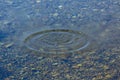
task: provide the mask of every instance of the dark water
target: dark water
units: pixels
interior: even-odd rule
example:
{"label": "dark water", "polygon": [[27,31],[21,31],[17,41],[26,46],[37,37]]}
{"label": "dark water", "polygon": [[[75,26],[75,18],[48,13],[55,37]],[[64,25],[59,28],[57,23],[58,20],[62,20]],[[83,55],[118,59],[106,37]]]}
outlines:
{"label": "dark water", "polygon": [[0,67],[0,79],[3,80],[4,80],[4,78],[8,77],[13,74],[11,73],[13,72],[6,70],[8,69],[6,69],[2,67]]}
{"label": "dark water", "polygon": [[0,80],[119,80],[120,78],[120,49],[120,0],[91,0],[93,1],[85,0],[0,0],[0,65],[3,67],[0,67]]}
{"label": "dark water", "polygon": [[2,39],[6,37],[7,37],[8,34],[1,31],[0,34],[0,39]]}

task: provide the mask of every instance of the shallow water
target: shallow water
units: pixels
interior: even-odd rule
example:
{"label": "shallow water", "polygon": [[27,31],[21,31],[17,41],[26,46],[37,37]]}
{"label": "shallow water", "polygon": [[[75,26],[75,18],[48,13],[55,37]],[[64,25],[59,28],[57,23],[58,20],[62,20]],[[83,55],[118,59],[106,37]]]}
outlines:
{"label": "shallow water", "polygon": [[27,1],[21,0],[18,1],[14,0],[1,0],[0,3],[0,63],[3,69],[5,69],[4,74],[5,76],[2,75],[2,69],[0,75],[1,80],[59,80],[120,80],[120,67],[119,69],[120,63],[120,23],[120,1],[112,0],[95,0],[91,1],[87,0],[58,0],[60,1],[54,0],[25,0]]}
{"label": "shallow water", "polygon": [[25,46],[32,50],[38,51],[45,54],[48,53],[52,54],[50,55],[54,54],[58,54],[62,53],[63,54],[67,54],[71,52],[78,51],[79,51],[89,46],[90,44],[90,42],[87,36],[88,35],[86,35],[81,32],[71,30],[67,29],[69,30],[65,29],[67,30],[63,29],[56,29],[52,30],[48,30],[39,32],[32,34],[29,36],[24,40],[24,44],[27,45]]}

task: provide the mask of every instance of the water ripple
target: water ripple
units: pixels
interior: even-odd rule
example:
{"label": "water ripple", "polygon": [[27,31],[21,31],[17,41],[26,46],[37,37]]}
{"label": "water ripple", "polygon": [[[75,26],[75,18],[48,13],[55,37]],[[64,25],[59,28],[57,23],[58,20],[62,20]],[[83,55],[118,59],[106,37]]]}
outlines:
{"label": "water ripple", "polygon": [[87,35],[81,32],[72,30],[62,29],[54,29],[52,30],[47,30],[34,33],[26,37],[24,41],[25,46],[30,49],[36,51],[44,53],[49,53],[53,54],[51,53],[55,54],[58,53],[56,54],[60,53],[58,54],[63,53],[67,53],[81,50],[87,47],[89,47],[87,46],[91,43],[90,42]]}

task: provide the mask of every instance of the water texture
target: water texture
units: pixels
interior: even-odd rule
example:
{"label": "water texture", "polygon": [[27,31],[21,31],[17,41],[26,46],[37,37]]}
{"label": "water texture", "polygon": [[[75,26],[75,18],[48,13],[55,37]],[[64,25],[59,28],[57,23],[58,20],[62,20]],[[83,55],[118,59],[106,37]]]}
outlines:
{"label": "water texture", "polygon": [[90,43],[88,39],[87,35],[84,34],[84,33],[71,30],[59,29],[55,29],[57,30],[48,30],[39,32],[32,34],[25,39],[24,41],[27,47],[33,50],[42,52],[47,53],[52,53],[50,54],[59,53],[57,54],[62,53],[67,54],[69,52],[78,51],[76,50],[81,50],[87,47]]}
{"label": "water texture", "polygon": [[0,71],[0,80],[120,80],[120,40],[120,0],[0,0],[0,66],[1,64]]}

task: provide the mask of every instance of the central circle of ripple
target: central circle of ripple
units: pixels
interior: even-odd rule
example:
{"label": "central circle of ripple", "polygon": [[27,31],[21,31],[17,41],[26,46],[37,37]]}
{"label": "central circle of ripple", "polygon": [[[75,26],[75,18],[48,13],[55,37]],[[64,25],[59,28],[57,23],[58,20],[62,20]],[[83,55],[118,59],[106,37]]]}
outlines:
{"label": "central circle of ripple", "polygon": [[89,45],[89,41],[87,35],[84,34],[84,33],[72,30],[60,29],[56,29],[54,30],[47,30],[34,33],[28,36],[24,41],[25,44],[27,48],[31,49],[31,50],[47,53],[65,53],[72,52],[84,49],[85,48]]}

